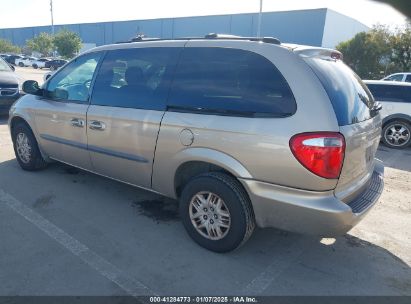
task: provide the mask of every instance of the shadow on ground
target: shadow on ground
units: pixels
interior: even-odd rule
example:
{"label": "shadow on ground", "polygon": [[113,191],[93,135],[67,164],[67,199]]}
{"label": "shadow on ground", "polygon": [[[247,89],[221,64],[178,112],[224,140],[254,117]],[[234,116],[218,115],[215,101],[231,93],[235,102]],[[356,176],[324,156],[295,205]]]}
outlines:
{"label": "shadow on ground", "polygon": [[377,151],[376,157],[384,162],[384,166],[404,171],[408,171],[411,172],[411,146],[404,149],[391,149],[381,143]]}

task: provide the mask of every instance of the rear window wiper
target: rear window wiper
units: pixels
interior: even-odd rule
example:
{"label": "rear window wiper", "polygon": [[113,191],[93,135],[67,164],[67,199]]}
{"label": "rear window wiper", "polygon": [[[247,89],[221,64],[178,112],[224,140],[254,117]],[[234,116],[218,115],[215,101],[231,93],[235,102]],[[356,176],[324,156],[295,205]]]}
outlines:
{"label": "rear window wiper", "polygon": [[375,102],[373,106],[370,110],[374,112],[379,112],[382,108],[382,104],[378,102]]}

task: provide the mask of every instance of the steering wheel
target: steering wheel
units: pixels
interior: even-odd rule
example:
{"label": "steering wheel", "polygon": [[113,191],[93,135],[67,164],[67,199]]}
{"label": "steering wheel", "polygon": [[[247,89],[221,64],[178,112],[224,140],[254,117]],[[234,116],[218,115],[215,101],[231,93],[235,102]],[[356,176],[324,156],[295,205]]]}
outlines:
{"label": "steering wheel", "polygon": [[88,89],[89,89],[91,85],[92,79],[90,79],[85,81],[84,80],[83,85]]}

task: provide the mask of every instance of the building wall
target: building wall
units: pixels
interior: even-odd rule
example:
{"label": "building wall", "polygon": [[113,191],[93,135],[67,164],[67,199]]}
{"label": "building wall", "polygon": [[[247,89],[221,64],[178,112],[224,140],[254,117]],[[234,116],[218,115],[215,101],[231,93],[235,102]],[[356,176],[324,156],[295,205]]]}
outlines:
{"label": "building wall", "polygon": [[[92,43],[98,45],[109,44],[128,40],[141,32],[150,37],[169,38],[197,36],[202,36],[213,32],[247,36],[255,36],[257,32],[258,13],[249,14],[241,14],[159,19],[109,22],[82,24],[62,25],[55,26],[55,32],[65,28],[78,33],[81,37],[84,43]],[[331,44],[363,27],[358,21],[324,8],[320,9],[263,13],[261,35],[276,37],[285,42],[321,46],[325,43]],[[23,46],[27,40],[42,32],[51,32],[51,26],[8,29],[0,29],[0,38],[5,38],[18,45]],[[327,28],[334,29],[325,32]]]}
{"label": "building wall", "polygon": [[322,42],[323,47],[333,48],[339,43],[347,40],[355,36],[358,32],[367,31],[371,29],[356,20],[332,10],[327,10],[326,18],[325,22],[324,31]]}
{"label": "building wall", "polygon": [[321,46],[323,35],[323,31],[326,17],[327,9],[318,9],[316,10],[305,10],[286,12],[280,12],[266,13],[262,20],[262,28],[261,32],[262,36],[273,36],[278,38],[283,42],[310,45],[317,46]]}

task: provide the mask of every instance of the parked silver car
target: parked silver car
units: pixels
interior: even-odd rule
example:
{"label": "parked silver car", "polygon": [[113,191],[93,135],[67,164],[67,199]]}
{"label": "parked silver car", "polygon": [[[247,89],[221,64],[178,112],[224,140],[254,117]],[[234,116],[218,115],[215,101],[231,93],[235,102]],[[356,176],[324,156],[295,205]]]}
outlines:
{"label": "parked silver car", "polygon": [[343,235],[356,224],[378,200],[383,187],[383,165],[374,158],[380,140],[381,124],[379,110],[366,86],[342,61],[340,52],[328,49],[282,44],[275,38],[247,38],[212,35],[202,39],[152,40],[99,47],[79,56],[53,75],[41,89],[35,81],[25,82],[24,89],[28,95],[20,99],[11,109],[9,124],[17,160],[24,170],[42,170],[52,159],[179,200],[181,219],[189,235],[201,246],[217,252],[225,252],[237,248],[249,238],[255,227],[274,227],[297,232],[327,236]]}

